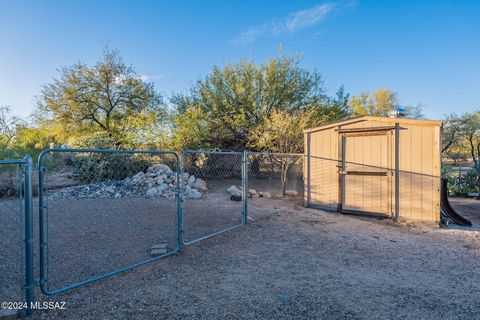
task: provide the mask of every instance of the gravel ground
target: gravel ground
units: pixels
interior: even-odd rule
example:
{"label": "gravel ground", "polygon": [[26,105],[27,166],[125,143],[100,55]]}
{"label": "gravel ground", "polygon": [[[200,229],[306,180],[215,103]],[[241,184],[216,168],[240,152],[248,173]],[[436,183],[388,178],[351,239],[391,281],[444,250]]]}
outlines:
{"label": "gravel ground", "polygon": [[[475,319],[480,311],[480,230],[438,229],[410,223],[394,224],[388,221],[357,217],[307,209],[293,203],[275,199],[251,199],[250,211],[255,220],[247,226],[185,248],[181,253],[125,273],[57,296],[47,297],[37,292],[37,299],[45,301],[65,301],[67,310],[38,311],[35,318],[44,319],[267,319]],[[50,236],[50,279],[54,287],[148,257],[148,246],[175,236],[168,232],[175,224],[173,203],[160,200],[150,202],[102,199],[96,200],[86,199],[67,206],[50,202],[49,230],[55,237]],[[214,231],[237,220],[238,203],[229,201],[213,201],[206,199],[196,205],[198,211],[186,210],[192,237]],[[0,272],[1,284],[12,280]],[[471,204],[480,208],[479,202]]]}

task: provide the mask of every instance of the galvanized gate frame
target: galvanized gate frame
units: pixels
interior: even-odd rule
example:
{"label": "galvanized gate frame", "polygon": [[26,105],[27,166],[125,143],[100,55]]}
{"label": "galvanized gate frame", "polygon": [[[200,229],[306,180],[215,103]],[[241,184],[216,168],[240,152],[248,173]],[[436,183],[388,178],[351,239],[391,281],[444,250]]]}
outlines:
{"label": "galvanized gate frame", "polygon": [[[41,152],[38,159],[39,181],[39,244],[40,248],[39,253],[39,264],[40,288],[42,293],[49,296],[59,294],[91,283],[99,280],[107,278],[152,262],[157,260],[177,253],[181,251],[184,245],[191,245],[235,229],[248,223],[248,160],[247,158],[248,152],[244,150],[241,164],[242,172],[242,221],[241,223],[190,241],[184,241],[184,189],[180,182],[185,168],[184,163],[184,157],[187,152],[204,153],[207,151],[194,151],[182,150],[181,157],[175,152],[171,151],[151,150],[110,150],[88,149],[74,149],[52,148]],[[173,155],[176,162],[177,188],[176,192],[177,214],[177,232],[176,245],[173,251],[124,267],[115,270],[104,274],[99,275],[83,281],[75,283],[59,289],[53,290],[48,290],[48,276],[46,268],[48,245],[48,240],[45,222],[48,212],[48,207],[45,202],[44,185],[44,179],[47,169],[43,162],[46,155],[53,152],[76,153],[82,152],[99,153],[106,153],[133,154],[137,153],[150,154],[166,154]]]}
{"label": "galvanized gate frame", "polygon": [[242,203],[242,219],[241,223],[226,228],[209,234],[189,241],[183,240],[184,228],[184,200],[185,202],[184,191],[181,187],[181,197],[180,208],[182,219],[182,225],[181,229],[182,239],[182,245],[191,245],[235,229],[248,224],[248,151],[245,150],[243,153],[239,152],[206,151],[198,150],[182,150],[181,155],[181,164],[180,175],[182,178],[185,171],[185,160],[186,154],[202,154],[200,153],[209,154],[213,153],[218,154],[242,154],[241,167],[241,173],[242,195],[241,199]]}
{"label": "galvanized gate frame", "polygon": [[25,304],[26,302],[25,315],[28,316],[33,315],[34,290],[35,286],[34,271],[34,254],[33,231],[33,189],[32,185],[33,171],[34,166],[32,158],[30,155],[26,155],[22,160],[0,160],[0,165],[19,165],[23,167],[24,181],[23,189],[24,195],[24,239],[25,259],[24,263],[25,273],[25,282],[21,289],[25,289]]}
{"label": "galvanized gate frame", "polygon": [[[182,242],[182,224],[183,219],[181,210],[179,210],[181,198],[180,194],[179,163],[179,158],[177,153],[171,151],[127,150],[109,150],[87,149],[71,149],[54,148],[43,150],[38,159],[39,179],[39,243],[40,247],[39,264],[40,288],[42,293],[49,296],[59,294],[88,284],[99,280],[107,278],[152,262],[174,254],[181,250]],[[140,154],[163,155],[173,155],[176,163],[177,185],[176,199],[177,207],[177,231],[176,244],[174,250],[159,256],[147,259],[143,261],[117,269],[113,271],[99,275],[83,281],[75,283],[59,289],[53,290],[48,290],[48,277],[46,269],[46,257],[48,248],[47,237],[47,232],[45,224],[45,220],[48,212],[48,208],[45,203],[45,198],[43,184],[43,180],[47,171],[47,167],[43,163],[45,156],[53,152],[64,152],[68,153],[83,152],[113,154]]]}
{"label": "galvanized gate frame", "polygon": [[[39,280],[37,284],[34,273],[33,211],[33,171],[35,166],[31,156],[27,155],[21,160],[0,160],[0,164],[21,165],[24,169],[24,183],[25,249],[25,283],[22,287],[25,291],[25,301],[27,305],[25,316],[31,316],[34,312],[34,293],[35,287],[38,283],[42,294],[49,296],[60,294],[96,281],[117,275],[168,256],[174,255],[182,250],[183,246],[194,244],[248,224],[248,151],[243,152],[241,164],[242,186],[242,218],[241,223],[190,241],[184,241],[184,189],[179,181],[185,169],[184,158],[187,152],[205,153],[209,151],[200,151],[184,150],[179,154],[173,151],[153,150],[116,150],[82,149],[50,148],[42,151],[38,158],[38,171],[39,219]],[[111,154],[115,153],[124,154],[134,154],[171,155],[175,158],[177,182],[175,198],[177,210],[176,244],[173,251],[130,265],[54,290],[48,290],[48,276],[46,268],[48,247],[48,234],[45,222],[48,215],[48,207],[45,200],[44,179],[48,169],[44,162],[46,156],[53,152],[74,153],[100,153]],[[218,151],[210,151],[216,153]]]}

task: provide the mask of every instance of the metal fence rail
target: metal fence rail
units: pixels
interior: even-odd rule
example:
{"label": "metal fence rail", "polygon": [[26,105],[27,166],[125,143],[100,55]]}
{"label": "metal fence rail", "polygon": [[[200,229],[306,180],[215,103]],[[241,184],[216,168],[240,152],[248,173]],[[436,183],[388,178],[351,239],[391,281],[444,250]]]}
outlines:
{"label": "metal fence rail", "polygon": [[39,234],[40,250],[40,288],[45,295],[52,295],[64,292],[132,269],[178,252],[181,246],[179,211],[177,209],[179,201],[178,195],[181,183],[179,176],[179,160],[176,153],[165,151],[120,150],[68,149],[48,149],[41,153],[39,160],[39,182],[40,230]]}

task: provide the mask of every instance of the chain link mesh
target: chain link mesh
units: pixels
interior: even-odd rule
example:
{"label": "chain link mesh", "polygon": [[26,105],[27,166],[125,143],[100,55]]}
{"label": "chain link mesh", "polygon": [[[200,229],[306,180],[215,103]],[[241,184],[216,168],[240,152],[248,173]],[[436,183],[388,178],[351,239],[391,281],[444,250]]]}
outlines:
{"label": "chain link mesh", "polygon": [[24,187],[24,176],[22,166],[16,165],[4,165],[0,164],[0,239],[0,301],[13,302],[24,301],[24,291],[21,287],[25,284],[24,269],[25,264],[24,255],[24,205],[23,201]]}
{"label": "chain link mesh", "polygon": [[305,163],[306,197],[305,196],[308,206],[330,210],[338,210],[339,200],[339,172],[341,169],[341,161],[334,159],[316,156],[310,156],[305,159],[306,163]]}
{"label": "chain link mesh", "polygon": [[242,204],[241,197],[242,175],[242,161],[243,153],[237,152],[218,152],[184,151],[182,156],[184,165],[183,176],[184,181],[188,181],[184,194],[185,198],[184,203],[184,238],[186,242],[193,241],[242,223]]}
{"label": "chain link mesh", "polygon": [[303,157],[303,155],[297,154],[258,153],[248,152],[248,190],[249,198],[248,200],[249,216],[255,220],[264,218],[286,206],[291,206],[292,204],[303,205],[304,201]]}
{"label": "chain link mesh", "polygon": [[[42,156],[39,169],[41,173],[41,194],[44,216],[41,226],[45,235],[45,267],[48,292],[61,290],[102,275],[177,250],[178,224],[177,218],[179,186],[184,198],[184,240],[191,243],[219,233],[242,224],[244,182],[248,183],[247,189],[249,215],[256,219],[265,217],[286,205],[296,204],[300,205],[304,203],[303,155],[293,155],[265,153],[247,153],[247,171],[242,174],[243,152],[229,152],[184,151],[182,155],[183,167],[181,172],[176,154],[168,152],[150,152],[91,150],[71,150],[49,150]],[[3,189],[0,201],[2,246],[1,255],[2,260],[0,277],[3,284],[0,297],[7,301],[22,301],[23,293],[21,289],[24,279],[23,207],[23,174],[9,166],[1,171],[3,182],[10,181],[8,192]],[[38,198],[34,198],[34,212],[38,211]],[[39,225],[36,214],[34,225]],[[33,187],[37,191],[37,180]],[[39,229],[35,231],[37,239]]]}
{"label": "chain link mesh", "polygon": [[177,195],[178,162],[174,153],[145,152],[147,153],[118,151],[110,152],[70,152],[54,151],[46,154],[42,161],[44,203],[46,212],[44,225],[47,241],[46,267],[48,290],[56,290],[151,258],[176,249],[177,231]]}

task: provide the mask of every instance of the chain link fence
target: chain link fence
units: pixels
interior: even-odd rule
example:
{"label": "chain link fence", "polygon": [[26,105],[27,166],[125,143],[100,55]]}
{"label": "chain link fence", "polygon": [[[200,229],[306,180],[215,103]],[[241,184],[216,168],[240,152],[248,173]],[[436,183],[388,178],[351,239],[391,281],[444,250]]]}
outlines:
{"label": "chain link fence", "polygon": [[[23,189],[26,184],[26,160],[9,161],[0,162],[1,185],[0,186],[1,247],[0,280],[2,284],[0,294],[3,301],[23,301],[26,291],[32,294],[27,299],[33,300],[33,278],[38,278],[42,293],[49,295],[58,294],[139,266],[180,251],[182,244],[192,244],[246,224],[248,213],[256,220],[266,217],[288,205],[300,205],[304,204],[303,156],[299,154],[282,154],[246,152],[182,151],[181,158],[177,153],[164,151],[97,150],[86,149],[46,149],[39,157],[37,179],[31,179],[32,162],[29,156],[28,197]],[[33,246],[26,251],[24,238],[27,224],[30,236],[35,232],[35,264],[40,268],[33,274]],[[23,220],[28,210],[29,222]],[[32,291],[24,290],[27,282]],[[32,212],[39,212],[32,221]],[[29,263],[25,263],[28,250]]]}
{"label": "chain link fence", "polygon": [[191,151],[183,151],[182,155],[183,165],[183,179],[186,183],[184,190],[184,235],[185,243],[189,244],[241,225],[243,217],[242,186],[242,166],[243,152]]}
{"label": "chain link fence", "polygon": [[304,204],[303,154],[297,154],[265,153],[252,152],[248,152],[248,213],[250,218],[254,220],[265,218],[279,210],[284,210],[287,206],[291,207],[292,203],[300,206]]}
{"label": "chain link fence", "polygon": [[177,155],[171,152],[141,151],[55,150],[51,149],[42,154],[39,162],[41,177],[41,201],[40,252],[40,280],[45,293],[56,293],[123,271],[127,268],[176,252],[179,248],[177,210],[179,182],[179,169]]}
{"label": "chain link fence", "polygon": [[25,268],[24,219],[24,167],[20,164],[3,164],[0,161],[0,262],[0,301],[14,302],[25,301],[25,294],[22,288],[25,284]]}

